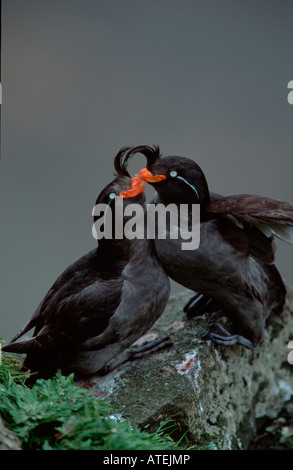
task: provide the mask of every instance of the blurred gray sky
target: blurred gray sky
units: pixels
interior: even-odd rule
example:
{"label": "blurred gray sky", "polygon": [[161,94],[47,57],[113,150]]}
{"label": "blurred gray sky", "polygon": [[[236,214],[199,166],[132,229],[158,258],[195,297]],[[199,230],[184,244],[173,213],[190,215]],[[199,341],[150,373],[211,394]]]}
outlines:
{"label": "blurred gray sky", "polygon": [[[205,172],[211,189],[223,194],[252,193],[293,202],[292,176],[293,158],[293,106],[287,103],[287,83],[293,79],[293,1],[275,0],[189,0],[25,0],[2,0],[2,77],[3,87],[1,168],[0,181],[1,260],[0,333],[8,339],[27,321],[58,275],[71,263],[96,245],[91,233],[91,211],[97,195],[112,178],[114,154],[124,145],[158,144],[164,154],[184,155],[195,160]],[[278,242],[277,265],[287,280],[293,283],[292,267],[293,247]],[[145,164],[142,157],[133,169]],[[181,288],[174,284],[173,293]]]}

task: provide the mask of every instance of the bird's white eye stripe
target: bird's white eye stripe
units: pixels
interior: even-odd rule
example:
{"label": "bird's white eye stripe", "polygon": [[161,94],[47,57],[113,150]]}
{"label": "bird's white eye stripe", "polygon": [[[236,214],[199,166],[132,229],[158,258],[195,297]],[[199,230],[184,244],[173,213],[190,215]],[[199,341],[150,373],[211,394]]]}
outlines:
{"label": "bird's white eye stripe", "polygon": [[179,179],[185,182],[188,186],[192,188],[192,189],[196,194],[199,199],[199,195],[197,189],[190,183],[184,178],[181,176],[177,176],[178,178]]}
{"label": "bird's white eye stripe", "polygon": [[176,177],[178,173],[176,172],[178,171],[173,170],[170,172],[170,176],[172,177]]}
{"label": "bird's white eye stripe", "polygon": [[109,199],[115,199],[116,195],[115,193],[110,193],[109,195]]}

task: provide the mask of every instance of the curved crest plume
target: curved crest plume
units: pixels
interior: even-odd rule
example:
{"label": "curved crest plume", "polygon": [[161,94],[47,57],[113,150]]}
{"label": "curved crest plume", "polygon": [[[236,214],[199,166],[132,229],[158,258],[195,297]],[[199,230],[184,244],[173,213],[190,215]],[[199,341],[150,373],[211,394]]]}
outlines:
{"label": "curved crest plume", "polygon": [[131,177],[127,169],[129,157],[129,153],[130,147],[122,147],[116,155],[114,159],[114,167],[117,174],[118,175],[122,175],[126,176]]}
{"label": "curved crest plume", "polygon": [[155,161],[161,157],[160,149],[159,146],[155,146],[155,144],[152,148],[151,146],[144,145],[142,146],[138,146],[131,148],[129,152],[128,153],[128,158],[131,158],[134,154],[139,153],[140,153],[146,157],[148,165],[152,165]]}
{"label": "curved crest plume", "polygon": [[121,148],[117,154],[114,159],[114,167],[117,174],[118,175],[131,176],[127,170],[128,163],[130,158],[132,158],[135,154],[140,153],[146,157],[148,166],[152,164],[161,157],[159,146],[152,146],[154,147],[144,145],[143,146],[129,147],[125,147]]}

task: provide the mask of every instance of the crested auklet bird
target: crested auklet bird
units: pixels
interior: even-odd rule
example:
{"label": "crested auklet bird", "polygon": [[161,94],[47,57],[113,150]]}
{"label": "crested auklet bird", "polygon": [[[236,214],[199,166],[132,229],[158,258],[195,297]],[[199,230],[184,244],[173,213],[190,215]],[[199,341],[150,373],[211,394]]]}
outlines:
{"label": "crested auklet bird", "polygon": [[[108,365],[113,358],[119,357],[124,350],[145,334],[163,312],[169,297],[170,281],[157,258],[153,240],[133,238],[129,240],[123,233],[121,238],[101,238],[98,242],[98,247],[80,258],[66,269],[57,279],[40,304],[31,319],[13,339],[10,343],[3,347],[2,351],[27,354],[23,367],[37,372],[35,378],[50,378],[59,368],[63,374],[74,373],[76,377],[87,377],[97,374],[104,374],[111,370]],[[116,178],[102,190],[95,203],[107,208],[111,208],[113,223],[115,219],[115,201],[122,201],[123,213],[128,204],[136,203],[144,208],[141,212],[145,217],[145,194],[136,189],[135,184],[127,170],[127,147],[119,151],[114,160]],[[20,341],[16,340],[33,328],[33,338]],[[138,352],[138,357],[148,348],[144,346]],[[123,224],[129,220],[129,216],[124,215]]]}
{"label": "crested auklet bird", "polygon": [[200,243],[198,249],[182,250],[180,238],[171,239],[167,232],[166,239],[156,237],[155,244],[158,257],[167,274],[174,280],[187,288],[194,290],[196,294],[185,307],[185,311],[214,311],[218,309],[231,318],[235,334],[228,333],[224,327],[215,322],[206,336],[219,344],[228,345],[238,343],[252,349],[263,340],[266,320],[273,312],[279,314],[283,311],[286,293],[286,288],[274,263],[275,255],[274,235],[293,244],[293,204],[258,196],[244,194],[224,197],[209,192],[207,181],[201,168],[191,159],[179,156],[161,156],[159,147],[139,146],[132,149],[129,158],[137,153],[143,154],[147,160],[147,167],[136,173],[143,185],[147,181],[156,189],[156,195],[152,203],[167,205],[172,203],[178,205],[187,204],[190,212],[192,204],[200,204]]}

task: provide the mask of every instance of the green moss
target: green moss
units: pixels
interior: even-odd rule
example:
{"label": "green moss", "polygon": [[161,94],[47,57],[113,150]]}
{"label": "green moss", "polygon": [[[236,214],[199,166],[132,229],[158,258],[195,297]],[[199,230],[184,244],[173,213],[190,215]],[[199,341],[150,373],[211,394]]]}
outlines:
{"label": "green moss", "polygon": [[166,434],[167,429],[161,429],[152,435],[131,427],[130,422],[114,417],[112,408],[101,399],[96,398],[87,390],[77,387],[74,382],[73,375],[65,377],[59,373],[53,378],[49,380],[39,380],[30,388],[25,385],[25,381],[29,374],[21,369],[22,361],[9,354],[3,354],[0,369],[0,413],[5,425],[20,439],[23,449],[36,450],[40,449],[47,450],[151,450],[178,449],[177,444]]}

